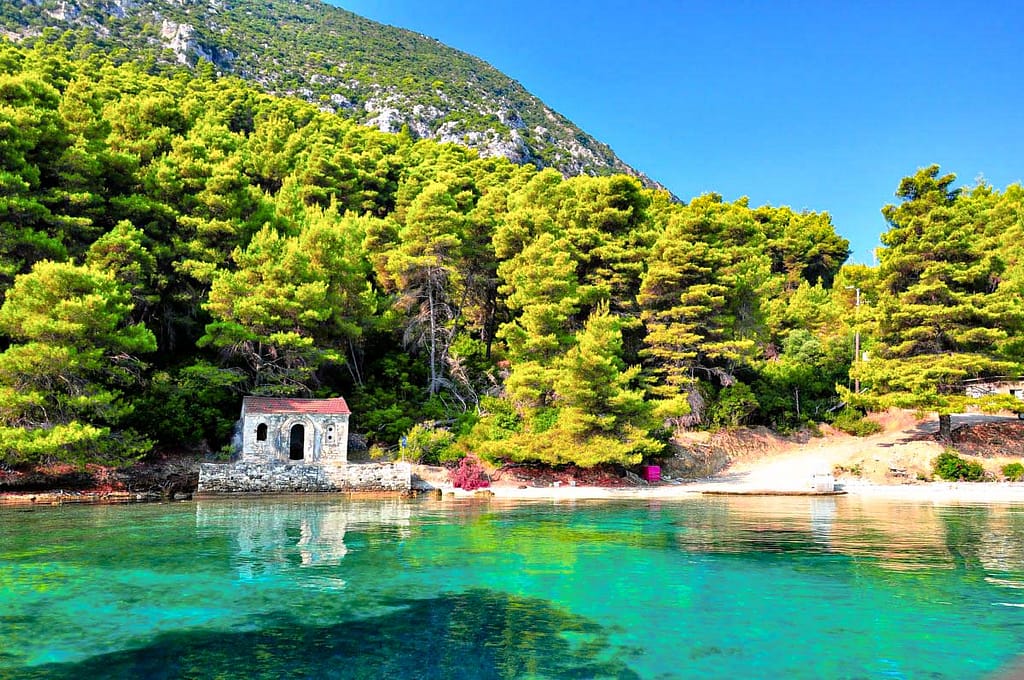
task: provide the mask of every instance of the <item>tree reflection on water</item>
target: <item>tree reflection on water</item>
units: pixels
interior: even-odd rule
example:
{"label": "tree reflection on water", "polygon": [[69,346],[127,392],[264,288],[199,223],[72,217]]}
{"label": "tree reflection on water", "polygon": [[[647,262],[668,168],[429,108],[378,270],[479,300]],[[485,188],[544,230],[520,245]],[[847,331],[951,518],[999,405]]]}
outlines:
{"label": "tree reflection on water", "polygon": [[346,678],[374,680],[381,678],[454,678],[507,679],[527,677],[564,678],[638,678],[623,659],[612,656],[606,632],[599,625],[534,598],[524,598],[477,588],[467,592],[414,601],[391,601],[393,609],[387,614],[323,627],[309,626],[286,611],[263,619],[261,630],[249,632],[185,631],[162,634],[143,647],[96,656],[79,662],[35,667],[22,677],[31,678],[190,678]]}

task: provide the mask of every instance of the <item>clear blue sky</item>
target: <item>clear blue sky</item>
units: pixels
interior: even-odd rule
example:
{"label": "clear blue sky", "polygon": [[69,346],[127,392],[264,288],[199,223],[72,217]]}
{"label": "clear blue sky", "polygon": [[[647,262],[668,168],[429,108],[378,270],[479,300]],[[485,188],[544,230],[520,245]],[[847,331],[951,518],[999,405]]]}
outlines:
{"label": "clear blue sky", "polygon": [[335,4],[373,20],[423,33],[489,62],[598,139],[610,145],[621,159],[662,183],[684,200],[712,190],[730,200],[749,195],[751,202],[830,212],[838,232],[851,241],[852,261],[868,263],[886,225],[879,211],[893,196],[901,178],[933,162],[958,175],[959,184],[972,184],[980,176],[998,188],[1024,180],[1024,3],[898,2],[635,0],[477,2],[462,0],[331,0]]}

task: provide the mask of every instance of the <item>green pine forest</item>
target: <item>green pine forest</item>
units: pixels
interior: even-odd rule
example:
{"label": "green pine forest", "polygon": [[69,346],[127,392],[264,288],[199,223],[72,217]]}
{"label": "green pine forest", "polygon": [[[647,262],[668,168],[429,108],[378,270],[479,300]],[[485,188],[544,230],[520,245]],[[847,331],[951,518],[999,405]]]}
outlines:
{"label": "green pine forest", "polygon": [[[304,101],[270,96],[203,63],[192,70],[116,61],[98,52],[41,40],[33,46],[0,44],[0,464],[125,464],[159,450],[225,451],[244,394],[347,397],[355,428],[376,452],[393,451],[403,437],[412,458],[442,464],[472,453],[490,461],[633,465],[665,454],[677,429],[761,425],[784,431],[891,406],[955,412],[965,407],[964,380],[1019,374],[1024,356],[1024,188],[954,187],[956,177],[933,165],[895,181],[895,203],[880,208],[889,224],[876,266],[845,265],[849,243],[835,232],[830,216],[703,195],[682,203],[625,175],[572,177],[477,154],[463,147],[368,129]],[[864,354],[854,362],[855,335]]]}

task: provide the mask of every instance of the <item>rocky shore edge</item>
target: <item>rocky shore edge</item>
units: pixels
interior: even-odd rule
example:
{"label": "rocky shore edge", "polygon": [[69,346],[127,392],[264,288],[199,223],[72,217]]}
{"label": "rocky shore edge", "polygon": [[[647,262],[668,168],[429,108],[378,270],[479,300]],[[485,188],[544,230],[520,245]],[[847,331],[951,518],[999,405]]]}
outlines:
{"label": "rocky shore edge", "polygon": [[0,505],[55,505],[75,503],[125,503],[164,500],[188,500],[196,490],[201,457],[191,454],[158,454],[151,459],[123,468],[114,468],[96,465],[77,467],[69,465],[54,465],[25,470],[0,468]]}

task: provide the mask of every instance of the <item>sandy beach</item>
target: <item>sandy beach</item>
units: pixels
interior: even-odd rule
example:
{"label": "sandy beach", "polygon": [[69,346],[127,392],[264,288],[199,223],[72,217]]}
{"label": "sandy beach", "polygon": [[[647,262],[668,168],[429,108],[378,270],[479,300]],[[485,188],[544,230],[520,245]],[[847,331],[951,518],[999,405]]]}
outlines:
{"label": "sandy beach", "polygon": [[[930,436],[938,428],[935,414],[913,415],[909,411],[875,415],[883,429],[880,433],[866,437],[854,437],[833,431],[822,437],[801,441],[776,440],[761,455],[741,455],[715,476],[697,481],[671,480],[645,485],[625,487],[551,486],[538,487],[499,481],[487,490],[496,498],[569,500],[592,499],[683,499],[714,493],[753,495],[784,495],[812,492],[812,481],[816,476],[834,474],[836,488],[849,497],[943,504],[976,503],[1024,503],[1024,482],[963,482],[923,481],[919,478],[931,476],[931,463],[944,447]],[[1003,422],[1016,423],[1017,418],[1007,415],[961,414],[954,417],[954,427]],[[1019,459],[1013,457],[997,457],[984,461],[988,469],[997,470],[1001,464]],[[442,490],[463,498],[474,494],[445,486]]]}

